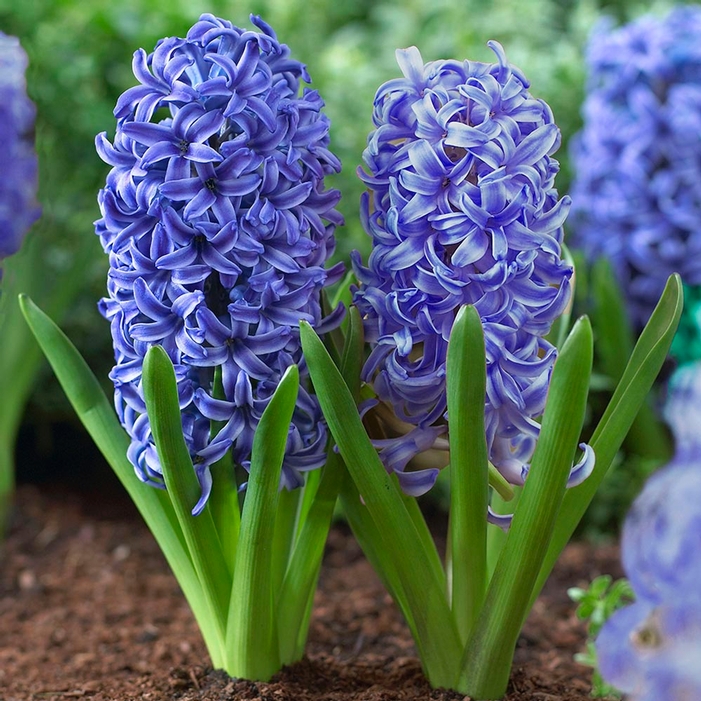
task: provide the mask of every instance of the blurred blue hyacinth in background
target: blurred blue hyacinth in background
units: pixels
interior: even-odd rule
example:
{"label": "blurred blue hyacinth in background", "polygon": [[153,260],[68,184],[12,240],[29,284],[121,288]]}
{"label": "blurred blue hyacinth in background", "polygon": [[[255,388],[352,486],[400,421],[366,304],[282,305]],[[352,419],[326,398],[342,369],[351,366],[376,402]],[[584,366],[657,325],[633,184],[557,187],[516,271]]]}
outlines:
{"label": "blurred blue hyacinth in background", "polygon": [[361,285],[354,294],[372,350],[363,372],[382,403],[389,404],[407,429],[380,445],[385,465],[396,472],[405,490],[418,495],[431,487],[439,470],[432,467],[404,472],[407,462],[420,451],[429,449],[445,430],[447,342],[459,307],[472,303],[479,312],[484,328],[487,358],[487,394],[485,419],[490,459],[510,482],[522,485],[539,430],[536,419],[543,411],[556,349],[543,338],[569,302],[572,269],[562,258],[563,224],[571,202],[567,196],[559,199],[553,183],[560,166],[552,157],[561,140],[549,106],[529,93],[529,82],[518,69],[509,64],[499,43],[489,42],[497,63],[445,60],[424,63],[416,47],[396,53],[404,77],[386,82],[375,95],[373,119],[376,128],[369,136],[360,177],[368,188],[360,206],[364,225],[374,244],[365,267],[356,254],[353,265]]}
{"label": "blurred blue hyacinth in background", "polygon": [[[248,467],[255,428],[286,367],[302,361],[297,327],[301,318],[322,330],[339,321],[339,312],[322,319],[321,289],[338,279],[344,267],[324,268],[334,249],[334,228],[343,221],[334,208],[341,194],[324,186],[324,177],[341,169],[338,159],[328,150],[329,125],[319,93],[300,85],[310,81],[304,65],[290,57],[287,46],[279,43],[270,27],[257,17],[250,18],[258,31],[243,30],[211,15],[203,15],[184,38],[163,38],[152,54],[137,50],[132,68],[140,84],[124,92],[114,109],[118,127],[112,144],[103,133],[97,137],[97,151],[112,168],[99,198],[102,217],[95,226],[110,261],[107,298],[101,302],[101,311],[111,323],[116,361],[112,374],[118,415],[133,440],[128,454],[141,480],[162,486],[161,470],[144,405],[141,382],[143,357],[151,344],[163,345],[175,365],[185,437],[203,492],[194,512],[201,510],[211,489],[210,466],[232,449],[235,463]],[[290,430],[282,478],[287,489],[301,485],[303,472],[320,466],[325,460],[326,430],[317,401],[303,381]]]}
{"label": "blurred blue hyacinth in background", "polygon": [[647,320],[670,274],[678,271],[687,285],[701,285],[701,48],[701,6],[676,7],[663,19],[647,15],[617,30],[603,21],[593,33],[587,50],[588,88],[583,108],[584,128],[571,142],[573,208],[572,212],[573,240],[593,259],[604,256],[610,259],[629,302],[632,323],[640,329]]}
{"label": "blurred blue hyacinth in background", "polygon": [[701,698],[701,574],[701,361],[682,366],[672,378],[665,414],[675,436],[677,448],[673,461],[651,477],[629,513],[625,523],[622,542],[622,558],[624,567],[636,597],[636,603],[615,613],[603,627],[596,644],[600,671],[605,680],[630,696],[633,701],[650,701],[662,699],[694,699]]}
{"label": "blurred blue hyacinth in background", "polygon": [[27,231],[40,215],[40,209],[36,201],[37,181],[37,159],[34,147],[34,131],[35,107],[28,97],[25,77],[28,61],[18,39],[0,32],[0,260],[17,252]]}

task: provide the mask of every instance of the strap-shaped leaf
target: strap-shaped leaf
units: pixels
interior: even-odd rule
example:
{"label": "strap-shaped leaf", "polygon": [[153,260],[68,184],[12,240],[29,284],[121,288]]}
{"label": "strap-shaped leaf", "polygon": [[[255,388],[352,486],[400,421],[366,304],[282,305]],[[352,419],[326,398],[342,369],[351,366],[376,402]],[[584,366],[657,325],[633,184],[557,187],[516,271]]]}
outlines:
{"label": "strap-shaped leaf", "polygon": [[[592,286],[595,305],[594,323],[597,334],[597,352],[604,372],[612,381],[612,386],[616,385],[622,377],[634,347],[633,333],[622,294],[609,261],[602,256],[592,268]],[[648,401],[644,401],[625,439],[626,448],[637,454],[658,460],[662,463],[671,457],[672,449],[669,438],[660,421],[656,417]]]}
{"label": "strap-shaped leaf", "polygon": [[658,304],[637,343],[621,379],[590,441],[596,456],[594,472],[580,485],[567,491],[555,529],[533,596],[537,596],[556,561],[588,507],[611,464],[647,395],[666,358],[680,319],[683,303],[683,291],[680,277],[676,274],[670,277]]}
{"label": "strap-shaped leaf", "polygon": [[200,497],[201,489],[184,439],[174,366],[162,346],[153,346],[148,351],[143,362],[143,392],[149,420],[169,496],[186,542],[206,600],[216,629],[220,647],[224,649],[226,623],[231,585],[231,576],[226,563],[217,531],[208,504],[197,517],[191,514]]}
{"label": "strap-shaped leaf", "polygon": [[541,431],[528,476],[523,487],[508,535],[488,590],[484,606],[465,649],[458,689],[477,699],[498,699],[505,693],[516,643],[528,608],[532,590],[543,562],[565,491],[584,418],[593,354],[592,328],[585,316],[577,321],[554,366]]}
{"label": "strap-shaped leaf", "polygon": [[251,459],[250,473],[242,515],[238,547],[236,557],[227,631],[227,672],[233,676],[256,680],[268,680],[280,667],[279,650],[274,609],[272,546],[275,532],[281,471],[292,417],[297,398],[299,385],[299,370],[294,364],[287,369],[262,416],[255,433]]}
{"label": "strap-shaped leaf", "polygon": [[[308,480],[300,513],[299,535],[277,601],[281,663],[288,664],[301,658],[305,646],[309,619],[323,554],[334,509],[346,469],[339,455],[329,449],[324,467],[309,474],[320,474],[309,498],[307,491],[310,484]],[[363,328],[357,308],[349,307],[347,333],[344,341],[341,365],[341,373],[348,385],[356,388],[356,394],[360,386],[360,372],[363,356]]]}
{"label": "strap-shaped leaf", "polygon": [[[238,488],[232,454],[229,450],[223,457],[211,466],[210,470],[212,482],[208,503],[220,541],[225,560],[229,571],[233,574],[234,564],[240,525],[240,512]],[[222,378],[222,366],[215,367],[212,397],[215,399],[226,400]],[[226,422],[210,421],[210,440],[214,439]]]}
{"label": "strap-shaped leaf", "polygon": [[344,468],[339,455],[330,450],[325,464],[322,469],[321,479],[313,502],[302,527],[282,586],[276,597],[279,632],[280,656],[282,664],[289,664],[302,658],[307,636],[308,619],[320,570],[323,554]]}
{"label": "strap-shaped leaf", "polygon": [[395,571],[404,587],[407,605],[416,630],[416,642],[431,683],[437,686],[450,686],[454,683],[459,655],[460,639],[441,581],[436,575],[430,557],[426,552],[412,519],[395,489],[364,429],[351,393],[320,339],[308,324],[302,322],[300,329],[302,344],[312,380],[324,415],[346,465],[376,526],[391,547],[376,549],[392,558],[388,569]]}
{"label": "strap-shaped leaf", "polygon": [[486,551],[487,535],[488,482],[488,457],[484,422],[486,387],[485,345],[481,321],[475,308],[467,305],[459,311],[451,332],[447,356],[447,394],[450,449],[450,472],[451,492],[449,532],[452,579],[452,609],[464,643],[476,620],[486,595],[487,575]]}
{"label": "strap-shaped leaf", "polygon": [[117,420],[113,407],[104,394],[99,383],[75,347],[53,321],[26,296],[20,296],[20,306],[29,326],[56,375],[67,397],[90,436],[127,491],[162,550],[194,613],[215,667],[222,667],[223,659],[217,640],[215,623],[208,614],[208,609],[178,521],[167,494],[163,491],[145,485],[139,481],[126,455],[129,438]]}

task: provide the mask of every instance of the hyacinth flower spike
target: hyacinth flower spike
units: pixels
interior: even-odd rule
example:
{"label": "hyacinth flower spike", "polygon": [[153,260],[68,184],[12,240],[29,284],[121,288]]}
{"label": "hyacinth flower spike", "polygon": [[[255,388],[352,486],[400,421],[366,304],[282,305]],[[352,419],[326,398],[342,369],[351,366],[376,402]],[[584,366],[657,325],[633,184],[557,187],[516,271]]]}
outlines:
{"label": "hyacinth flower spike", "polygon": [[343,221],[335,207],[341,194],[326,187],[325,177],[340,170],[339,160],[329,151],[329,124],[318,92],[302,86],[310,77],[261,18],[251,17],[255,30],[245,30],[205,13],[183,38],[163,38],[151,54],[137,50],[132,67],[139,84],[123,93],[116,106],[117,129],[111,142],[104,133],[96,138],[97,153],[112,167],[98,198],[102,216],[94,226],[110,262],[106,296],[99,308],[111,325],[116,360],[112,373],[116,416],[109,410],[94,380],[70,343],[29,300],[22,301],[25,314],[82,420],[128,490],[158,540],[196,616],[214,665],[234,676],[264,680],[303,654],[316,581],[341,476],[333,452],[327,461],[327,428],[309,380],[299,338],[300,320],[322,332],[338,327],[344,311],[341,304],[324,313],[323,290],[341,277],[343,266],[325,267],[334,249],[334,228]]}
{"label": "hyacinth flower spike", "polygon": [[3,399],[0,415],[0,538],[7,522],[11,497],[14,487],[14,453],[15,439],[25,401],[29,393],[37,364],[32,358],[37,355],[25,346],[34,343],[27,333],[16,303],[16,290],[23,289],[33,278],[24,260],[14,265],[7,275],[3,274],[5,259],[17,253],[29,229],[40,216],[40,209],[36,201],[37,189],[37,158],[34,143],[35,106],[28,97],[25,75],[28,63],[27,56],[16,37],[8,36],[0,32],[0,174],[0,281],[2,285],[2,296],[0,300],[0,325],[2,329],[2,343],[0,347],[0,361],[5,379],[0,379],[0,389]]}
{"label": "hyacinth flower spike", "polygon": [[644,16],[618,29],[602,21],[592,34],[587,49],[587,92],[582,110],[583,128],[572,140],[571,155],[574,175],[572,228],[575,241],[592,261],[602,256],[610,260],[626,298],[630,319],[636,331],[642,328],[670,274],[677,271],[686,285],[701,285],[701,235],[698,224],[701,213],[701,144],[694,136],[701,128],[701,47],[698,38],[701,27],[701,8],[695,5],[674,7],[665,17]]}
{"label": "hyacinth flower spike", "polygon": [[[416,48],[397,52],[404,77],[387,82],[377,93],[362,178],[369,188],[361,205],[362,219],[374,245],[366,266],[353,259],[358,280],[351,317],[362,323],[370,351],[354,377],[343,376],[310,325],[301,324],[302,345],[319,401],[351,479],[345,482],[340,496],[354,533],[407,619],[430,682],[481,699],[500,698],[505,691],[517,636],[535,597],[609,467],[665,357],[681,312],[679,279],[673,278],[634,350],[612,400],[579,464],[573,468],[586,402],[592,356],[592,330],[586,317],[577,321],[558,351],[545,338],[554,321],[568,309],[571,269],[562,255],[562,226],[569,200],[558,200],[553,181],[558,164],[550,157],[560,140],[549,107],[529,94],[527,79],[507,62],[501,46],[491,43],[497,63],[435,61],[424,65]],[[442,564],[414,496],[428,490],[447,461],[452,476],[448,562]],[[508,497],[514,485],[523,485],[515,511],[501,524],[509,529],[492,573],[486,562],[490,491]]]}
{"label": "hyacinth flower spike", "polygon": [[[701,214],[699,193],[701,145],[695,137],[701,125],[701,50],[698,39],[701,28],[701,10],[694,6],[675,7],[664,16],[646,15],[618,28],[609,21],[600,21],[590,36],[586,53],[587,85],[582,111],[583,129],[571,139],[573,213],[571,217],[573,240],[593,265],[608,260],[624,299],[627,322],[636,334],[641,329],[670,273],[678,272],[690,291],[701,283],[699,218]],[[646,408],[634,425],[626,448],[664,464],[672,457],[672,446],[652,411]],[[616,331],[608,309],[604,309],[602,323],[610,322],[612,334],[602,334],[601,354],[605,372],[615,379],[621,364],[614,350],[623,344],[612,341]],[[680,361],[689,354],[681,337],[674,343],[673,354],[681,353]]]}

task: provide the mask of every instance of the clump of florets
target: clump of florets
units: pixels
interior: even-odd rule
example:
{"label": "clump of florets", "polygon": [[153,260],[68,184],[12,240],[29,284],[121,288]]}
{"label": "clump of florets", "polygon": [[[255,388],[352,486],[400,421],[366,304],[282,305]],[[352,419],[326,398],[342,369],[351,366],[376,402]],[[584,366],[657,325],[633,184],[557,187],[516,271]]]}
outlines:
{"label": "clump of florets", "polygon": [[396,53],[404,77],[383,84],[375,98],[373,120],[376,128],[369,136],[360,177],[369,188],[362,201],[363,223],[374,244],[366,267],[355,257],[355,269],[360,285],[354,296],[373,350],[364,368],[364,380],[372,384],[379,399],[392,407],[397,419],[415,430],[382,450],[386,465],[395,470],[405,487],[418,494],[431,486],[438,470],[403,473],[409,458],[430,446],[446,428],[446,351],[453,322],[461,305],[472,304],[478,310],[484,327],[487,359],[487,390],[485,417],[490,459],[512,483],[522,483],[539,429],[536,418],[542,413],[556,349],[543,338],[569,301],[572,269],[562,258],[563,223],[570,205],[569,197],[559,199],[553,184],[559,165],[552,157],[561,140],[548,105],[530,94],[529,83],[519,70],[509,64],[500,45],[490,41],[497,63],[445,60],[424,63],[416,47]]}
{"label": "clump of florets", "polygon": [[[334,248],[334,229],[342,220],[335,208],[340,193],[325,188],[324,177],[340,169],[340,162],[329,150],[329,125],[319,93],[300,85],[310,80],[304,65],[290,57],[288,46],[279,43],[271,28],[255,16],[251,21],[261,31],[247,31],[206,13],[183,38],[163,38],[151,54],[137,50],[132,67],[140,84],[124,92],[116,105],[117,130],[112,144],[104,134],[97,136],[97,151],[112,168],[99,198],[102,216],[95,226],[110,261],[107,296],[100,309],[111,322],[116,361],[112,374],[117,411],[132,440],[129,457],[142,480],[161,486],[161,471],[144,405],[141,382],[142,360],[151,344],[163,345],[175,365],[185,437],[203,492],[196,511],[204,505],[210,489],[210,466],[233,448],[234,462],[248,467],[255,428],[286,367],[303,362],[297,324],[302,318],[321,330],[338,319],[338,314],[322,320],[321,290],[339,277],[342,267],[323,268]],[[282,480],[288,489],[302,484],[301,473],[324,463],[326,432],[317,400],[311,395],[302,364],[302,385],[290,430]]]}
{"label": "clump of florets", "polygon": [[631,318],[636,327],[641,328],[647,320],[670,274],[678,271],[687,285],[701,285],[701,145],[701,16],[700,7],[678,7],[662,20],[648,15],[615,31],[605,22],[592,35],[586,56],[589,69],[588,93],[583,106],[584,128],[572,141],[572,159],[575,175],[572,191],[574,205],[572,219],[576,243],[593,259],[603,256],[609,258],[629,302]]}
{"label": "clump of florets", "polygon": [[34,132],[35,106],[28,97],[25,76],[28,63],[27,57],[17,38],[0,33],[0,171],[4,175],[0,180],[0,260],[17,252],[27,231],[40,215],[40,209],[36,202],[37,180],[37,159],[34,146]]}

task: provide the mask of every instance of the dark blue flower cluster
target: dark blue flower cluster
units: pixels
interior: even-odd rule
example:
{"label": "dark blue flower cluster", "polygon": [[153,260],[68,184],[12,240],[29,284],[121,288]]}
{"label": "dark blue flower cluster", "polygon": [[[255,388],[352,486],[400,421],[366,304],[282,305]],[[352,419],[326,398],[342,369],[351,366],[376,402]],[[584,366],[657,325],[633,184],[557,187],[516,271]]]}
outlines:
{"label": "dark blue flower cluster", "polygon": [[20,247],[25,234],[41,214],[36,201],[37,181],[37,159],[34,147],[34,130],[35,108],[27,95],[25,73],[27,66],[27,57],[17,38],[0,34],[0,172],[2,176],[0,180],[0,260],[16,252]]}
{"label": "dark blue flower cluster", "polygon": [[605,23],[592,35],[587,55],[589,70],[588,94],[583,107],[584,127],[572,142],[572,160],[575,173],[572,194],[574,204],[572,219],[576,243],[593,259],[603,255],[610,259],[630,304],[632,322],[639,328],[646,322],[670,274],[678,271],[687,285],[701,284],[701,122],[701,6],[676,8],[664,19],[647,16],[614,31]]}
{"label": "dark blue flower cluster", "polygon": [[[329,125],[319,93],[299,85],[310,80],[304,65],[290,57],[288,46],[279,43],[270,27],[255,16],[251,21],[260,31],[246,31],[206,13],[183,38],[163,38],[150,55],[139,49],[132,65],[140,84],[124,92],[114,109],[118,128],[112,145],[104,134],[97,136],[97,151],[112,168],[99,198],[102,217],[95,226],[110,261],[107,296],[100,309],[111,325],[117,363],[112,372],[118,416],[133,440],[128,455],[142,481],[162,486],[162,475],[144,405],[141,382],[143,357],[151,344],[163,345],[175,365],[185,437],[203,492],[194,512],[202,509],[211,488],[210,466],[232,449],[235,463],[248,467],[255,428],[286,367],[302,361],[297,325],[302,318],[322,331],[338,320],[341,310],[322,319],[321,289],[339,278],[343,266],[323,267],[334,249],[334,228],[343,221],[335,208],[340,194],[324,187],[324,177],[341,169],[338,159],[328,150]],[[287,489],[302,484],[302,473],[324,463],[326,431],[318,404],[303,381],[289,434],[282,480]]]}
{"label": "dark blue flower cluster", "polygon": [[408,460],[446,430],[446,352],[451,329],[460,305],[473,304],[479,312],[485,332],[488,377],[485,416],[490,459],[511,483],[521,484],[540,428],[535,420],[543,411],[556,349],[543,338],[569,302],[571,267],[561,259],[562,225],[570,205],[569,197],[559,200],[553,182],[559,166],[551,156],[561,141],[549,106],[529,93],[527,79],[507,61],[501,45],[490,41],[497,63],[445,60],[424,63],[416,47],[396,52],[404,76],[381,85],[375,99],[373,119],[376,129],[370,134],[360,177],[369,188],[362,201],[363,223],[374,244],[366,268],[356,255],[354,265],[360,284],[354,296],[373,350],[364,368],[364,381],[372,383],[379,399],[392,406],[397,417],[415,430],[382,447],[386,466],[395,470],[404,487],[415,494],[431,488],[437,469],[403,473]]}
{"label": "dark blue flower cluster", "polygon": [[672,378],[666,412],[677,443],[677,450],[673,462],[652,476],[631,509],[624,526],[622,545],[623,564],[636,596],[634,604],[615,613],[603,627],[596,644],[600,670],[605,680],[630,696],[631,701],[656,701],[660,699],[701,699],[701,518],[701,362],[682,367]]}

